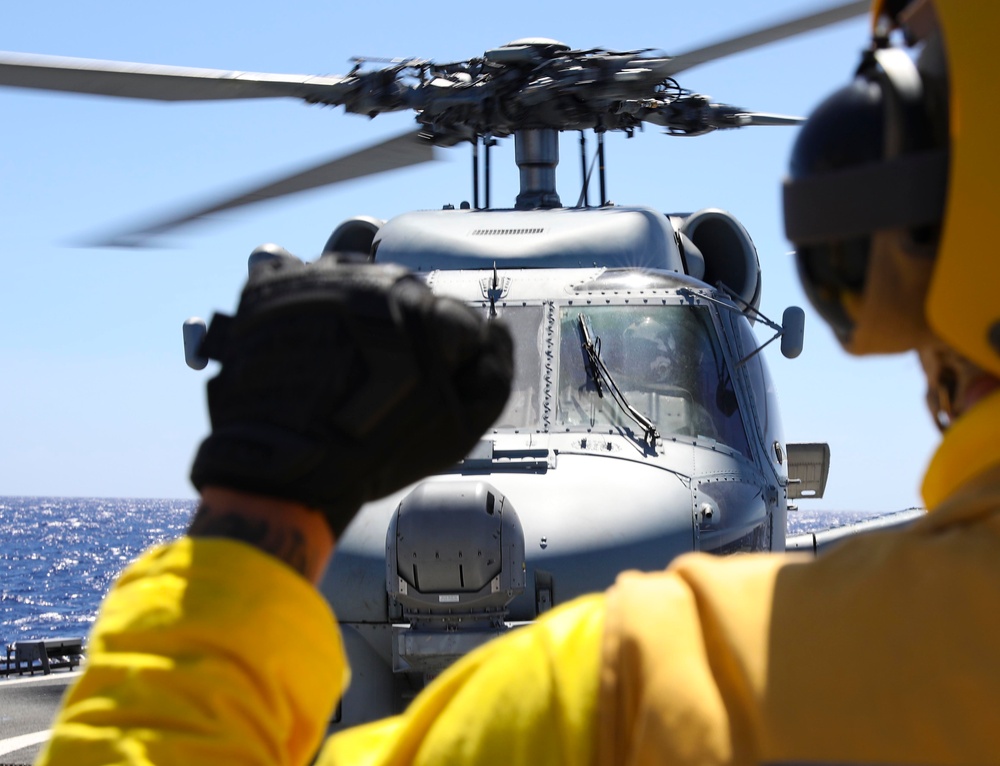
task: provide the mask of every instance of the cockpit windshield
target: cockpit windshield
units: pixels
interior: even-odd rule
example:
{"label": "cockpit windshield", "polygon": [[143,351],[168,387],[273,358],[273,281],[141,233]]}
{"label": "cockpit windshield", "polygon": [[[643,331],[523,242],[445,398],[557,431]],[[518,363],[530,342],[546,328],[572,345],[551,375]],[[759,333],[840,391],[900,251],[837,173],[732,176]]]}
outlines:
{"label": "cockpit windshield", "polygon": [[544,305],[507,308],[501,316],[515,337],[515,380],[511,399],[494,428],[522,428],[557,431],[627,431],[643,436],[635,420],[605,390],[602,397],[584,346],[583,326],[588,326],[592,341],[614,383],[632,408],[653,422],[661,439],[673,436],[707,437],[749,455],[749,448],[733,382],[708,307],[682,304],[576,306],[554,306],[554,321],[546,321]]}
{"label": "cockpit windshield", "polygon": [[[748,454],[747,440],[738,409],[736,393],[708,309],[683,305],[657,306],[630,306],[591,306],[583,312],[599,342],[601,358],[630,404],[654,423],[661,437],[676,435],[709,437]],[[561,343],[556,427],[582,425],[592,428],[630,425],[629,417],[607,397],[599,397],[581,348],[580,309],[573,308],[560,310]]]}

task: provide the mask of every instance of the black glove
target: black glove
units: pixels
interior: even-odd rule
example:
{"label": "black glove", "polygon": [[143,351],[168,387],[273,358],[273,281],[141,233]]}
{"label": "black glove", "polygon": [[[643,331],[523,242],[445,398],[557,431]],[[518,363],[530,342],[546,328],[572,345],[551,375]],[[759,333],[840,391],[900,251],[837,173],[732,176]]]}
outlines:
{"label": "black glove", "polygon": [[344,263],[327,254],[313,264],[285,258],[256,265],[243,292],[235,318],[216,314],[202,345],[202,355],[222,362],[221,372],[207,384],[212,432],[199,447],[190,475],[195,488],[214,485],[292,500],[323,509],[333,532],[339,536],[362,503],[381,497],[460,460],[501,412],[509,394],[513,371],[510,333],[455,300],[434,296],[424,283],[399,266]]}

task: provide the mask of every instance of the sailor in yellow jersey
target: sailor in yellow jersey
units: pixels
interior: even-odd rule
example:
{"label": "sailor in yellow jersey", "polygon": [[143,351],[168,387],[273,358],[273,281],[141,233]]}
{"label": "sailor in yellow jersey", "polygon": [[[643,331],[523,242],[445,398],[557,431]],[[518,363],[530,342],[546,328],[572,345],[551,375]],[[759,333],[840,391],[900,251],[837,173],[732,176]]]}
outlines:
{"label": "sailor in yellow jersey", "polygon": [[[907,529],[853,539],[813,561],[790,556],[682,557],[663,573],[624,573],[609,591],[580,599],[458,661],[419,696],[403,715],[342,733],[322,746],[317,763],[748,764],[761,763],[1000,764],[1000,427],[1000,261],[990,226],[1000,205],[1000,156],[992,136],[1000,104],[991,40],[1000,25],[1000,6],[990,0],[885,0],[872,9],[877,38],[897,27],[924,49],[918,62],[890,46],[866,54],[856,81],[824,102],[801,131],[786,184],[786,225],[808,293],[848,349],[856,353],[918,351],[928,379],[928,402],[945,435],[922,486],[929,514]],[[312,308],[328,300],[355,311],[358,301],[315,288],[308,271],[279,269],[247,289],[231,328],[215,333],[224,382],[209,384],[213,433],[199,451],[192,475],[204,499],[187,538],[147,554],[125,573],[107,599],[92,637],[87,671],[63,704],[42,764],[304,764],[321,748],[322,729],[348,678],[335,620],[311,584],[358,503],[405,481],[383,440],[366,439],[385,421],[358,424],[339,410],[308,421],[304,410],[276,422],[282,390],[244,392],[245,374],[225,381],[226,369],[262,373],[261,356],[295,351],[267,343],[261,318],[296,321],[288,295],[309,294]],[[477,399],[465,383],[510,375],[505,338],[409,287],[404,308],[420,317],[417,341],[442,359],[429,368],[412,359],[410,384],[372,386],[385,401],[417,403],[445,379],[451,441],[467,446],[504,397],[499,387]],[[356,428],[360,449],[335,441],[330,456],[309,439],[324,439],[324,421]],[[434,347],[439,316],[466,339],[459,354]],[[278,458],[296,450],[325,471],[298,473]],[[365,294],[369,303],[401,300],[392,288]],[[454,457],[435,444],[422,470]],[[311,392],[316,371],[303,369],[294,390]],[[458,427],[464,409],[476,415],[465,432]],[[339,325],[330,340],[350,344]]]}

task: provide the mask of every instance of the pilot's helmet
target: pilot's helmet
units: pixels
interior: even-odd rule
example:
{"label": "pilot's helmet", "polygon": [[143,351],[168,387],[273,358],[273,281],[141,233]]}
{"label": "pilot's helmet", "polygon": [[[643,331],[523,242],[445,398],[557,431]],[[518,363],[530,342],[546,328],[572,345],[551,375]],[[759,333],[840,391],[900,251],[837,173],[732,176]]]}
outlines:
{"label": "pilot's helmet", "polygon": [[[864,56],[853,83],[831,95],[804,124],[794,148],[785,189],[785,232],[795,245],[800,272],[808,296],[851,353],[885,353],[925,347],[929,337],[937,338],[995,376],[1000,376],[1000,305],[995,296],[1000,281],[1000,259],[992,255],[990,224],[1000,203],[1000,154],[995,147],[995,126],[1000,119],[1000,81],[996,77],[993,36],[1000,25],[1000,3],[976,3],[974,13],[960,0],[917,2],[874,0],[873,9],[874,42]],[[908,43],[920,43],[916,62],[907,49],[888,45],[902,30]]]}
{"label": "pilot's helmet", "polygon": [[648,316],[629,325],[623,333],[621,354],[626,376],[633,381],[653,387],[670,385],[677,372],[678,359],[678,338],[667,325],[652,317]]}

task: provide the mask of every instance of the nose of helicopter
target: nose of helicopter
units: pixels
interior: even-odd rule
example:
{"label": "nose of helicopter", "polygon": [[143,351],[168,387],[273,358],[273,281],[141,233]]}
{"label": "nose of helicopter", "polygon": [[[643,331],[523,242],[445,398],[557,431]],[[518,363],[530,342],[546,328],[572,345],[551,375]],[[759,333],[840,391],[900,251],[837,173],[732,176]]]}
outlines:
{"label": "nose of helicopter", "polygon": [[[607,588],[624,569],[658,569],[697,545],[692,483],[688,478],[648,463],[585,453],[558,455],[558,467],[516,472],[488,472],[434,477],[363,508],[342,537],[320,587],[338,617],[353,679],[330,727],[331,733],[404,707],[415,691],[463,654],[509,629],[577,596]],[[499,559],[484,567],[463,569],[464,555],[476,556],[480,550]]]}
{"label": "nose of helicopter", "polygon": [[530,476],[513,476],[504,490],[508,499],[518,511],[523,525],[528,576],[524,593],[510,604],[510,618],[516,620],[531,619],[551,606],[610,586],[620,572],[630,569],[656,570],[664,567],[676,556],[693,550],[696,543],[692,504],[692,492],[688,481],[674,473],[627,461],[609,461],[602,455],[560,454],[559,471],[562,480],[557,483],[532,482]]}
{"label": "nose of helicopter", "polygon": [[[434,477],[423,484],[446,483],[457,492],[486,480],[497,489],[520,520],[524,542],[524,591],[509,604],[508,620],[530,620],[549,607],[609,586],[626,569],[656,570],[667,565],[673,558],[696,547],[696,535],[691,484],[684,476],[639,462],[610,460],[604,455],[560,454],[558,471]],[[411,487],[381,501],[364,506],[341,540],[321,586],[341,622],[387,622],[387,586],[386,533],[401,502],[416,488]]]}

